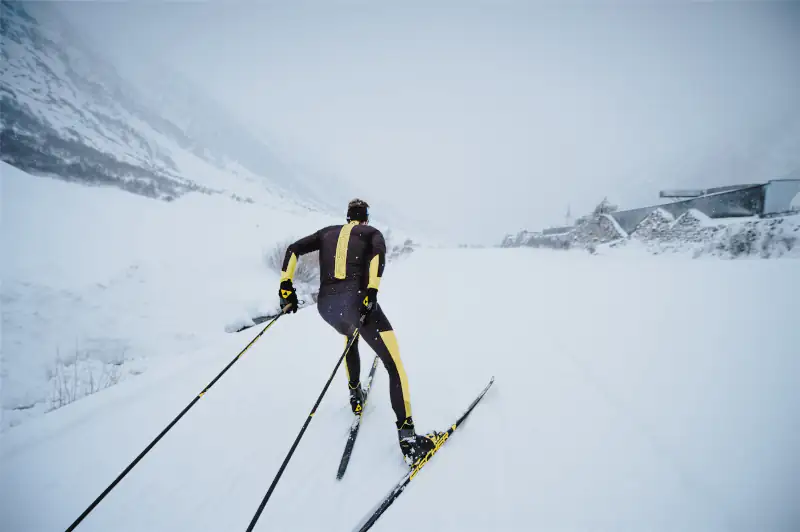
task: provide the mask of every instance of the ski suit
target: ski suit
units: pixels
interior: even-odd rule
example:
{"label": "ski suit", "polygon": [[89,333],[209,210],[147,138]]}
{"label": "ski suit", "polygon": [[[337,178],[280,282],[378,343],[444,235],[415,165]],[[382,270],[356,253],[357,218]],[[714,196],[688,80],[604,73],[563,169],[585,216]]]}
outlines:
{"label": "ski suit", "polygon": [[[298,257],[319,250],[320,288],[317,304],[319,314],[328,324],[345,337],[345,344],[351,340],[355,330],[359,327],[360,309],[368,288],[378,289],[385,265],[386,244],[382,233],[376,228],[353,221],[344,225],[328,226],[291,244],[287,249],[282,266],[281,280],[293,280]],[[389,376],[389,388],[391,403],[399,425],[412,415],[407,377],[400,356],[398,343],[390,322],[378,303],[360,328],[359,333],[380,359]],[[360,357],[357,338],[345,358],[345,367],[350,387],[354,388],[360,384]]]}

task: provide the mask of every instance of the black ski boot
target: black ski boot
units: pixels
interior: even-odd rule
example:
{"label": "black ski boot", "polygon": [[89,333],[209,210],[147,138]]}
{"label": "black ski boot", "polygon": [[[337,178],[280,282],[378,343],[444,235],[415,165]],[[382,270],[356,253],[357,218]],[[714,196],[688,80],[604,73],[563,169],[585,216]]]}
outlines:
{"label": "black ski boot", "polygon": [[397,422],[399,443],[404,460],[410,467],[415,467],[421,460],[427,456],[429,452],[435,449],[437,443],[444,433],[438,432],[434,432],[424,435],[420,435],[416,434],[413,421],[410,417],[401,422]]}
{"label": "black ski boot", "polygon": [[350,402],[352,410],[355,415],[359,415],[362,413],[364,402],[364,394],[360,382],[355,385],[355,387],[348,385],[350,389]]}

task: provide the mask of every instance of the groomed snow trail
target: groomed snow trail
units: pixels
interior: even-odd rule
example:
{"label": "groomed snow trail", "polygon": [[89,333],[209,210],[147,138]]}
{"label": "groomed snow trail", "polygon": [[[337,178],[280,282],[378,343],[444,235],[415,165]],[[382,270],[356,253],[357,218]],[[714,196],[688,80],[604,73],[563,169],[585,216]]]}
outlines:
{"label": "groomed snow trail", "polygon": [[[374,527],[374,531],[477,530],[794,530],[800,522],[799,483],[800,339],[796,305],[800,298],[800,268],[795,261],[738,261],[596,257],[570,252],[495,250],[422,250],[387,267],[379,299],[396,331],[409,380],[414,416],[420,431],[449,424],[494,374],[497,381],[468,421]],[[280,319],[118,486],[78,528],[82,531],[244,531],[343,348],[343,340],[310,308]],[[63,530],[260,329],[252,328],[201,350],[172,357],[138,377],[9,430],[0,440],[0,529],[12,531]],[[344,480],[334,480],[350,420],[344,372],[341,368],[256,527],[260,531],[349,531],[403,473],[383,368],[379,368],[359,438]],[[362,369],[366,376],[373,353],[362,345]]]}

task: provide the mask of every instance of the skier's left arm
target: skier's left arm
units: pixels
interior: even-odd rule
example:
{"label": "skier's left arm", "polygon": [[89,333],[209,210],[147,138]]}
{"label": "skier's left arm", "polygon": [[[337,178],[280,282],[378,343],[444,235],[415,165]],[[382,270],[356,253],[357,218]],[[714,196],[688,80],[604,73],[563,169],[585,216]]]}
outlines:
{"label": "skier's left arm", "polygon": [[379,288],[385,265],[386,248],[385,239],[380,231],[376,230],[372,236],[371,241],[371,249],[368,262],[368,289],[373,289],[377,290]]}
{"label": "skier's left arm", "polygon": [[303,255],[320,249],[320,236],[319,231],[302,238],[288,246],[283,260],[282,267],[279,294],[281,301],[281,305],[285,310],[289,304],[288,312],[296,313],[299,307],[299,303],[296,291],[292,283],[297,263],[298,257]]}
{"label": "skier's left arm", "polygon": [[384,269],[385,263],[386,246],[384,237],[379,230],[375,230],[371,237],[370,248],[368,259],[368,283],[365,297],[362,302],[361,313],[363,315],[369,314],[373,309],[377,302],[377,295]]}

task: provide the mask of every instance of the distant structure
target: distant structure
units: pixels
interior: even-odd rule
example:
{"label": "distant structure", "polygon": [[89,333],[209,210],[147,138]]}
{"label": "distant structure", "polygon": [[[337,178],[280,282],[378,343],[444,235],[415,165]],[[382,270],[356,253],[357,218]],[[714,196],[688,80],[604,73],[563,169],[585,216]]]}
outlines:
{"label": "distant structure", "polygon": [[732,185],[702,189],[678,189],[662,190],[658,193],[660,198],[671,198],[679,200],[683,200],[724,192],[752,187],[761,185],[759,184],[742,184],[738,185]]}
{"label": "distant structure", "polygon": [[659,197],[662,198],[687,199],[698,197],[704,195],[704,191],[701,189],[696,189],[692,190],[665,190],[659,191]]}
{"label": "distant structure", "polygon": [[[659,219],[668,218],[675,222],[691,210],[694,216],[699,214],[710,219],[731,218],[770,218],[800,212],[800,169],[786,177],[753,184],[739,184],[700,189],[667,189],[659,191],[659,198],[669,198],[669,201],[656,205],[620,210],[606,198],[590,213],[573,218],[569,203],[566,210],[564,226],[547,228],[536,232],[524,230],[515,235],[506,235],[500,246],[507,247],[529,246],[534,247],[568,247],[573,241],[585,241],[600,242],[630,235],[644,223],[654,223],[654,216]],[[640,231],[651,230],[647,224]]]}

